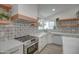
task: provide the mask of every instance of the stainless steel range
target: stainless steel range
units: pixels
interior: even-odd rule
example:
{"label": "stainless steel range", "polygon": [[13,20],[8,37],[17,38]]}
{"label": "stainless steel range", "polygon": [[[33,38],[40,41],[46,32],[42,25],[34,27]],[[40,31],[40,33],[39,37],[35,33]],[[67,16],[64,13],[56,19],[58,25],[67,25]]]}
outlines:
{"label": "stainless steel range", "polygon": [[23,53],[26,54],[31,54],[35,53],[38,49],[38,38],[34,36],[26,35],[28,36],[24,36],[15,38],[15,39],[24,43],[23,46]]}

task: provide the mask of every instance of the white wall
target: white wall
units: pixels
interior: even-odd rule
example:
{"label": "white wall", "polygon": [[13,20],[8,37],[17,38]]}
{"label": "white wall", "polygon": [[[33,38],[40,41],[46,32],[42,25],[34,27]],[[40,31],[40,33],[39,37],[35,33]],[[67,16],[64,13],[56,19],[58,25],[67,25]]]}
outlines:
{"label": "white wall", "polygon": [[58,17],[61,19],[68,18],[72,18],[76,17],[76,13],[79,9],[79,7],[74,7],[76,8],[70,8],[72,9],[65,10],[59,13],[57,13],[47,18],[54,20],[56,20],[57,16]]}
{"label": "white wall", "polygon": [[15,4],[12,6],[11,13],[12,16],[18,13],[18,4]]}
{"label": "white wall", "polygon": [[18,7],[19,14],[20,14],[33,17],[37,17],[38,15],[38,6],[34,4],[19,4]]}
{"label": "white wall", "polygon": [[33,17],[35,17],[35,19],[38,15],[38,5],[32,4],[14,4],[12,7],[12,11],[11,9],[12,15],[18,14],[17,13],[28,16]]}

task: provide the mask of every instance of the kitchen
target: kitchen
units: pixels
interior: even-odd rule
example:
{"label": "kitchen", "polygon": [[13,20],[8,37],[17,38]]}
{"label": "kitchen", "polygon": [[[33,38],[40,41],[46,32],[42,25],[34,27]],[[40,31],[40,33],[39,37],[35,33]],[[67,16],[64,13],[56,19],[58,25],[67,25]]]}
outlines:
{"label": "kitchen", "polygon": [[71,4],[72,5],[59,4],[61,5],[55,4],[43,4],[45,5],[41,4],[12,4],[14,5],[8,4],[0,4],[0,54],[78,54],[79,52],[79,48],[78,44],[79,42],[78,38],[79,34],[78,23],[79,25],[78,21],[79,13],[79,7],[78,7],[79,5]]}

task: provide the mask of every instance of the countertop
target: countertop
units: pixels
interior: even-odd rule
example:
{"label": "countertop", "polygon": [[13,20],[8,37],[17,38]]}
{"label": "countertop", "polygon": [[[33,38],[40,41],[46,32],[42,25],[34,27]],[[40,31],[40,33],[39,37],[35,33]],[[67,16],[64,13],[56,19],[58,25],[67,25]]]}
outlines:
{"label": "countertop", "polygon": [[13,39],[11,40],[0,41],[0,52],[5,52],[9,50],[18,46],[22,45],[23,43],[20,42]]}
{"label": "countertop", "polygon": [[48,32],[53,34],[56,35],[67,36],[78,37],[79,39],[79,33],[70,33],[58,32]]}
{"label": "countertop", "polygon": [[39,38],[47,34],[48,33],[42,32],[38,32],[40,33],[36,33],[32,35],[32,34],[30,35],[34,36],[39,37]]}

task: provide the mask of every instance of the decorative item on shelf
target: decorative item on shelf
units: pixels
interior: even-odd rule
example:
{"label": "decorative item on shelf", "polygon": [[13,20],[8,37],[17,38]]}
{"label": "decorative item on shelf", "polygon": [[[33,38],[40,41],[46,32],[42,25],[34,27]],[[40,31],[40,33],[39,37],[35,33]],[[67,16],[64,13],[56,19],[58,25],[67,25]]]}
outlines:
{"label": "decorative item on shelf", "polygon": [[11,7],[12,9],[12,5],[10,4],[0,4],[0,25],[9,24],[10,22],[10,13],[11,15],[10,11]]}
{"label": "decorative item on shelf", "polygon": [[0,13],[0,24],[8,24],[9,22],[9,16],[4,13]]}
{"label": "decorative item on shelf", "polygon": [[7,20],[9,19],[9,16],[3,13],[0,13],[0,19],[4,20],[2,19]]}
{"label": "decorative item on shelf", "polygon": [[38,27],[38,22],[34,22],[36,23],[31,23],[31,26],[36,27]]}

